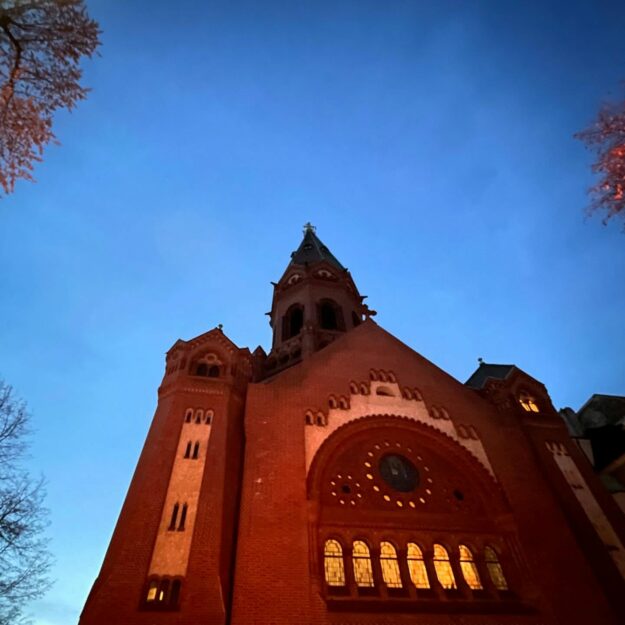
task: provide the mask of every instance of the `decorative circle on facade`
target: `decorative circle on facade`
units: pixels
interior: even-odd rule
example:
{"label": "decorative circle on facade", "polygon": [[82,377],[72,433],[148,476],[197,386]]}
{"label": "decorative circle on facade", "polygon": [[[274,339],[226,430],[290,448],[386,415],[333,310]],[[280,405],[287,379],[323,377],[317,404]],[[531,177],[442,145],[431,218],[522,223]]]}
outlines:
{"label": "decorative circle on facade", "polygon": [[411,492],[415,490],[419,484],[419,472],[412,462],[402,455],[396,454],[386,454],[380,459],[378,467],[382,479],[393,489],[400,492]]}

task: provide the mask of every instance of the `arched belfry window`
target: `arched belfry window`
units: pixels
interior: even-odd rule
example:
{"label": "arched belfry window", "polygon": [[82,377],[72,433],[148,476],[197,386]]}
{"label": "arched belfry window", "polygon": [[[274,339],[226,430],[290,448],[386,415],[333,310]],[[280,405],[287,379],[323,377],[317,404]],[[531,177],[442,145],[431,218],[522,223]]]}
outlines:
{"label": "arched belfry window", "polygon": [[200,376],[207,376],[208,374],[208,365],[205,363],[199,363],[196,368],[195,375]]}
{"label": "arched belfry window", "polygon": [[354,577],[356,584],[360,587],[373,587],[374,583],[370,552],[367,544],[362,541],[354,541],[352,551]]}
{"label": "arched belfry window", "polygon": [[332,300],[327,299],[320,302],[318,308],[319,325],[321,329],[332,330],[337,330],[344,331],[345,327],[341,308]]}
{"label": "arched belfry window", "polygon": [[209,377],[215,377],[215,378],[220,376],[220,371],[219,366],[215,365],[213,365],[208,368],[207,375]]}
{"label": "arched belfry window", "polygon": [[464,545],[459,545],[460,565],[462,574],[468,586],[473,590],[478,590],[482,589],[482,584],[480,580],[477,567],[474,561],[473,555],[469,548]]}
{"label": "arched belfry window", "polygon": [[390,542],[382,542],[380,545],[380,561],[383,579],[388,588],[401,588],[402,586],[401,576],[395,548]]}
{"label": "arched belfry window", "polygon": [[519,394],[519,402],[524,410],[527,412],[533,412],[537,413],[540,411],[537,403],[534,397],[524,391]]}
{"label": "arched belfry window", "polygon": [[447,550],[441,544],[434,544],[433,549],[433,560],[434,566],[438,580],[444,589],[453,589],[457,588],[456,582],[454,576]]}
{"label": "arched belfry window", "polygon": [[304,307],[298,304],[293,304],[287,311],[283,318],[282,337],[284,341],[299,335],[303,327],[304,319]]}
{"label": "arched belfry window", "polygon": [[416,543],[408,543],[407,548],[407,560],[411,581],[417,589],[429,589],[430,587],[426,566],[421,548]]}
{"label": "arched belfry window", "polygon": [[487,546],[484,551],[484,558],[487,570],[492,581],[497,590],[508,590],[508,585],[496,552],[492,547]]}
{"label": "arched belfry window", "polygon": [[325,541],[324,552],[324,563],[325,581],[330,586],[345,586],[345,574],[342,548],[339,542],[333,539]]}

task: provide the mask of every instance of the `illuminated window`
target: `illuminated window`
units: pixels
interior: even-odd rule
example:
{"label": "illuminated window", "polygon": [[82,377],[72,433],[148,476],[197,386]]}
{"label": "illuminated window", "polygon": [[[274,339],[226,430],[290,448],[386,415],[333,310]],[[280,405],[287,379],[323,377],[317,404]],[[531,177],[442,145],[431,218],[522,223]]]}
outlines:
{"label": "illuminated window", "polygon": [[453,589],[457,588],[447,550],[441,544],[434,544],[434,555],[433,562],[437,577],[441,585],[445,589]]}
{"label": "illuminated window", "polygon": [[393,545],[388,542],[382,542],[380,546],[380,561],[383,579],[386,584],[389,588],[401,588],[402,584],[400,571],[397,559],[396,551]]}
{"label": "illuminated window", "polygon": [[354,575],[356,583],[359,587],[373,587],[374,585],[372,568],[369,549],[367,545],[362,541],[354,541],[352,552]]}
{"label": "illuminated window", "polygon": [[464,578],[469,587],[473,590],[478,590],[483,588],[479,577],[478,571],[471,552],[469,548],[464,545],[459,545],[460,561],[460,567]]}
{"label": "illuminated window", "polygon": [[169,580],[165,579],[166,580],[162,580],[159,586],[157,597],[157,601],[161,602],[165,602],[168,598],[169,584]]}
{"label": "illuminated window", "polygon": [[324,550],[324,570],[326,583],[330,586],[345,586],[345,575],[343,557],[342,546],[335,540],[326,540]]}
{"label": "illuminated window", "polygon": [[407,548],[407,559],[410,576],[412,582],[417,589],[426,589],[430,588],[430,585],[424,560],[422,551],[418,545],[414,543],[408,543]]}
{"label": "illuminated window", "polygon": [[539,408],[535,400],[532,396],[525,392],[524,392],[519,395],[519,401],[524,410],[528,412],[532,412],[539,413]]}
{"label": "illuminated window", "polygon": [[489,575],[495,587],[499,590],[508,590],[508,585],[504,575],[503,570],[499,561],[497,554],[493,548],[487,546],[484,551],[485,561]]}
{"label": "illuminated window", "polygon": [[156,600],[158,588],[158,584],[157,580],[152,580],[149,584],[146,597],[146,601],[151,602]]}

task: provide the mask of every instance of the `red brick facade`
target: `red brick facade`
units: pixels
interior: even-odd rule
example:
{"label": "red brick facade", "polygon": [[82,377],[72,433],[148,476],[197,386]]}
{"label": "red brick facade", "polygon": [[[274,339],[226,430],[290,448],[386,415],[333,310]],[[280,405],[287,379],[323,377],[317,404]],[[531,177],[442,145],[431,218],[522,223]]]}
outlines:
{"label": "red brick facade", "polygon": [[[513,366],[468,386],[457,381],[375,324],[347,272],[308,228],[304,241],[275,289],[271,320],[275,335],[270,355],[238,348],[218,328],[188,342],[179,341],[169,350],[156,413],[107,553],[82,614],[80,625],[317,625],[426,625],[615,624],[624,623],[625,519],[570,438],[543,385]],[[528,396],[534,404],[528,408],[518,401]]]}

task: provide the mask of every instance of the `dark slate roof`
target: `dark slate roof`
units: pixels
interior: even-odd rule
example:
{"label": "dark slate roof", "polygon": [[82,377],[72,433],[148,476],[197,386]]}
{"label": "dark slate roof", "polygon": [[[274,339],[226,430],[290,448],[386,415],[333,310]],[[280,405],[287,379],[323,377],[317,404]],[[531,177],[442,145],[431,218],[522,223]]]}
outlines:
{"label": "dark slate roof", "polygon": [[625,397],[601,394],[594,394],[579,410],[577,414],[579,420],[583,427],[587,428],[592,427],[599,427],[605,425],[618,423],[625,418]]}
{"label": "dark slate roof", "polygon": [[334,256],[330,251],[317,236],[313,226],[306,225],[303,239],[299,247],[291,256],[291,265],[296,264],[300,265],[318,263],[316,262],[326,261],[330,263],[340,270],[346,269]]}
{"label": "dark slate roof", "polygon": [[481,362],[478,368],[464,384],[468,386],[477,389],[483,388],[488,378],[500,379],[501,380],[506,378],[515,367],[515,365],[511,365],[489,364]]}

